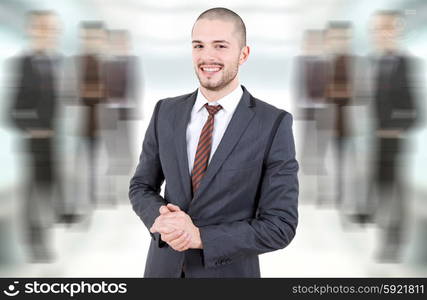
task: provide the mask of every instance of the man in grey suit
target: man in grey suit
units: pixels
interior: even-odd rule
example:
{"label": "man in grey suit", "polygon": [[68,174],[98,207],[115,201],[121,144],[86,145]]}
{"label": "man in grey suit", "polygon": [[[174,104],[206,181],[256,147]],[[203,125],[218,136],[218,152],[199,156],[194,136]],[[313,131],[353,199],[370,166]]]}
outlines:
{"label": "man in grey suit", "polygon": [[[150,231],[152,238],[146,262],[145,277],[260,277],[258,255],[286,247],[294,237],[298,220],[298,164],[296,160],[292,128],[292,115],[253,97],[238,81],[238,68],[247,60],[250,51],[246,43],[246,30],[243,21],[236,13],[224,8],[214,8],[201,13],[192,29],[193,63],[201,87],[194,92],[186,95],[161,100],[157,103],[145,136],[139,163],[130,184],[129,196],[134,210]],[[160,196],[161,184],[166,181],[164,197]]]}

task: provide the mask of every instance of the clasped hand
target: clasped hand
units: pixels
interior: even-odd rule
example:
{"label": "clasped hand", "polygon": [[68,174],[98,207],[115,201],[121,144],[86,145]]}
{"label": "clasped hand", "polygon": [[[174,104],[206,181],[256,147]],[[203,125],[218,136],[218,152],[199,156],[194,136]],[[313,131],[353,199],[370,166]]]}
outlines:
{"label": "clasped hand", "polygon": [[150,233],[159,233],[162,240],[175,250],[181,252],[191,248],[196,249],[202,249],[202,243],[199,230],[193,223],[189,215],[184,212],[177,206],[172,204],[167,205],[164,205],[159,208],[160,215],[156,218],[154,223],[150,229]]}

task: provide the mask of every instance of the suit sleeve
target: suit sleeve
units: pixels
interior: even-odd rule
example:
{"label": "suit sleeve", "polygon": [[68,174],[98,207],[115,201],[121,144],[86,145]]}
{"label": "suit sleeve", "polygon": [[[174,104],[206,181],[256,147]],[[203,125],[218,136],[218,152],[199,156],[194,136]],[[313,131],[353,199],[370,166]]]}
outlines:
{"label": "suit sleeve", "polygon": [[292,131],[292,116],[286,113],[273,136],[272,142],[265,159],[263,174],[261,181],[257,213],[255,218],[248,220],[205,226],[199,228],[203,245],[204,265],[208,268],[231,263],[240,256],[251,254],[261,254],[286,247],[294,237],[298,221],[298,213],[297,209],[298,199],[298,181],[297,176],[298,164],[295,158],[295,149]]}
{"label": "suit sleeve", "polygon": [[413,75],[414,61],[408,57],[402,58],[401,59],[400,67],[398,75],[398,80],[396,84],[397,88],[396,96],[395,96],[398,100],[398,104],[393,109],[391,117],[392,117],[393,126],[401,130],[409,130],[416,124],[418,111],[416,100],[414,96]]}
{"label": "suit sleeve", "polygon": [[10,113],[10,117],[12,122],[15,127],[23,131],[30,129],[37,128],[37,123],[38,117],[37,112],[34,105],[34,100],[31,96],[30,84],[28,76],[31,72],[28,70],[29,60],[24,58],[17,58],[14,65],[15,71],[18,73],[13,84],[15,91],[12,102]]}
{"label": "suit sleeve", "polygon": [[[152,226],[156,218],[160,215],[159,210],[160,206],[168,204],[160,194],[161,186],[165,179],[160,162],[156,129],[156,125],[158,117],[161,101],[159,101],[155,107],[154,112],[146,132],[140,157],[139,162],[134,175],[130,181],[129,194],[130,201],[135,212],[140,218],[148,229]],[[159,248],[167,245],[160,238],[158,233],[154,234],[150,233],[153,238],[158,242]]]}

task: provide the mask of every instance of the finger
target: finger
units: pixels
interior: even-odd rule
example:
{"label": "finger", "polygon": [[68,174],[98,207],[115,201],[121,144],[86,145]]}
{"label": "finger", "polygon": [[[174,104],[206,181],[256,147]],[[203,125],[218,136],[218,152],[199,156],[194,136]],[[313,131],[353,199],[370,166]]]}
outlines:
{"label": "finger", "polygon": [[173,214],[177,215],[175,213],[168,212],[170,213],[160,215],[156,218],[155,223],[160,224],[166,224],[168,221],[169,223],[173,220],[178,216],[173,216]]}
{"label": "finger", "polygon": [[[172,229],[179,230],[184,230],[185,228],[185,223],[181,222],[183,221],[179,219],[165,219],[161,222],[160,226],[165,227],[174,228]],[[167,233],[171,233],[169,232],[164,232]]]}
{"label": "finger", "polygon": [[154,227],[156,233],[157,232],[161,234],[167,234],[171,233],[177,229],[177,228],[170,226],[166,224],[160,224]]}
{"label": "finger", "polygon": [[184,244],[177,246],[177,250],[180,251],[184,251],[189,249],[191,244],[191,239],[188,239]]}
{"label": "finger", "polygon": [[180,245],[185,241],[188,239],[188,235],[184,230],[184,233],[179,237],[169,242],[169,244],[173,247],[179,246]]}
{"label": "finger", "polygon": [[190,238],[189,234],[185,232],[183,235],[178,238],[174,240],[169,243],[174,249],[176,248],[180,248],[186,244],[190,239]]}
{"label": "finger", "polygon": [[153,226],[148,230],[152,233],[156,233],[161,231],[159,231],[159,226],[155,224],[153,224]]}
{"label": "finger", "polygon": [[179,216],[177,212],[170,212],[166,214],[163,214],[159,216],[160,220],[165,221],[169,221],[175,219]]}
{"label": "finger", "polygon": [[157,217],[152,225],[149,230],[152,233],[158,232],[158,227],[160,223],[160,221],[159,223],[160,219],[161,218]]}
{"label": "finger", "polygon": [[168,206],[163,205],[161,207],[160,205],[159,211],[161,215],[171,212],[170,211],[167,207]]}
{"label": "finger", "polygon": [[185,212],[181,211],[176,211],[178,212],[171,212],[167,214],[159,216],[163,219],[161,220],[171,220],[184,219],[188,217],[188,216]]}
{"label": "finger", "polygon": [[178,238],[184,234],[184,231],[180,230],[175,230],[171,233],[166,233],[161,235],[162,240],[169,243],[170,242]]}
{"label": "finger", "polygon": [[180,248],[176,249],[176,251],[182,252],[187,250],[190,249],[190,244],[192,243],[188,242],[189,243],[184,246]]}
{"label": "finger", "polygon": [[157,217],[154,223],[153,223],[149,230],[152,234],[153,233],[158,232],[158,228],[159,222],[158,224],[158,219]]}
{"label": "finger", "polygon": [[160,216],[159,219],[160,223],[166,225],[171,226],[177,229],[182,229],[185,223],[184,224],[184,220],[174,213],[168,213],[170,214]]}
{"label": "finger", "polygon": [[191,243],[191,239],[189,236],[184,242],[180,244],[175,247],[175,250],[180,251],[184,251],[190,248]]}
{"label": "finger", "polygon": [[164,233],[163,236],[170,241],[174,240],[181,236],[181,235],[185,233],[185,231],[180,229],[175,229],[173,232],[169,233]]}
{"label": "finger", "polygon": [[167,206],[167,207],[170,211],[175,212],[181,211],[181,209],[176,205],[169,203]]}

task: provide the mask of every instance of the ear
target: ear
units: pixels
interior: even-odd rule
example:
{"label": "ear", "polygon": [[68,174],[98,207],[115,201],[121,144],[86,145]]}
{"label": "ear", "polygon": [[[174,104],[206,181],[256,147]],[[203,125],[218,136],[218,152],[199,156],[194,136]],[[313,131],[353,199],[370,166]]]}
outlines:
{"label": "ear", "polygon": [[246,62],[249,56],[250,52],[250,48],[249,46],[245,46],[241,49],[240,54],[239,61],[239,65],[241,65]]}

